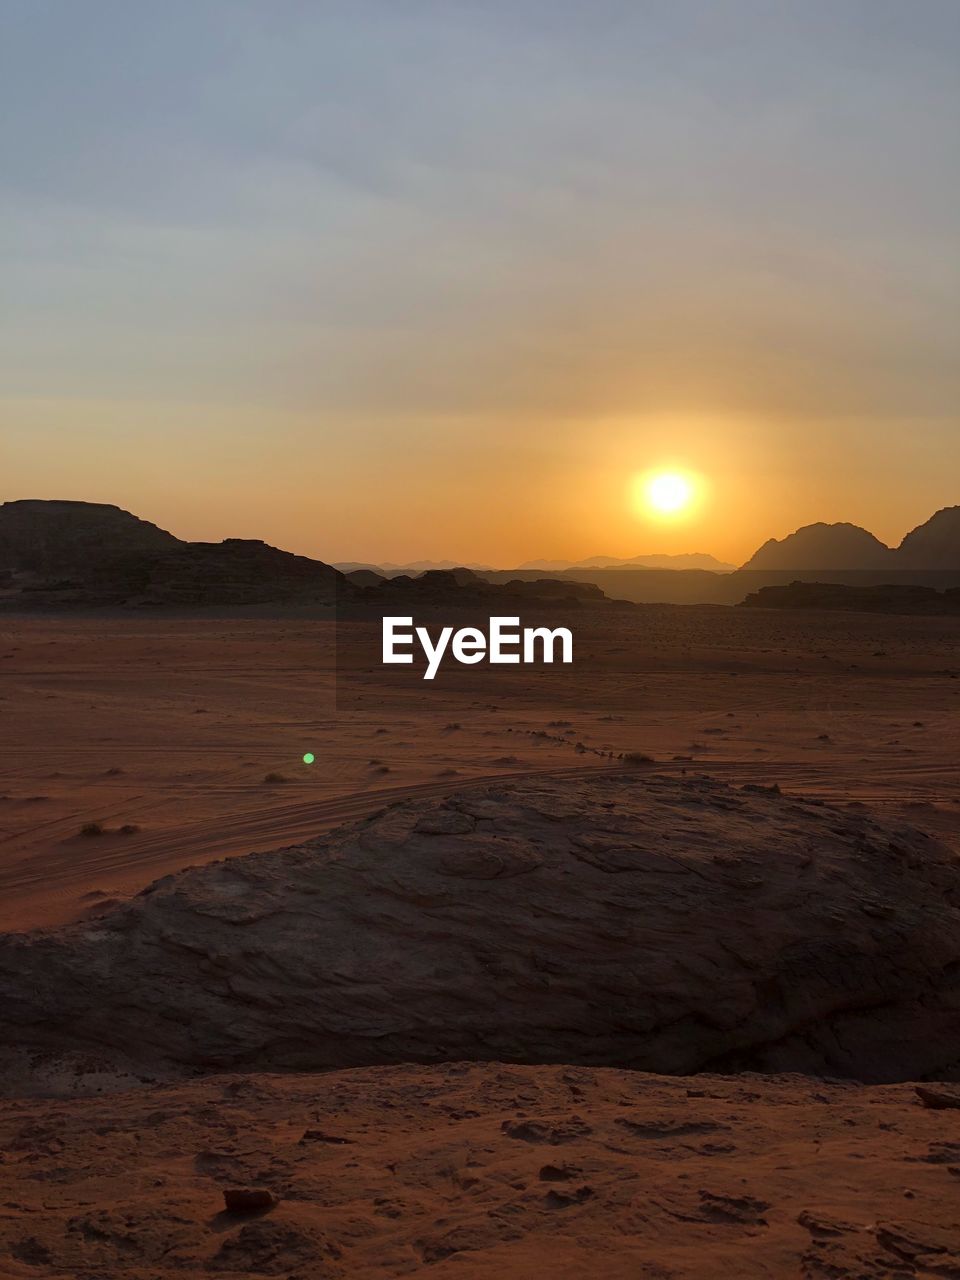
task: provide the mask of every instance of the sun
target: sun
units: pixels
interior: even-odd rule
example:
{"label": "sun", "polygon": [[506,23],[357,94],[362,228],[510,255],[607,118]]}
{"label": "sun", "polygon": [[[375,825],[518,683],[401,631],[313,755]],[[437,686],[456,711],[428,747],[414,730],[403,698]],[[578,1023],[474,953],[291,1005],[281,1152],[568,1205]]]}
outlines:
{"label": "sun", "polygon": [[690,503],[693,488],[685,477],[677,473],[667,472],[652,477],[647,486],[647,495],[651,506],[657,511],[667,514],[677,512]]}
{"label": "sun", "polygon": [[696,501],[698,487],[695,479],[690,473],[674,470],[657,470],[638,477],[635,483],[635,498],[637,507],[659,518],[677,518],[689,512]]}

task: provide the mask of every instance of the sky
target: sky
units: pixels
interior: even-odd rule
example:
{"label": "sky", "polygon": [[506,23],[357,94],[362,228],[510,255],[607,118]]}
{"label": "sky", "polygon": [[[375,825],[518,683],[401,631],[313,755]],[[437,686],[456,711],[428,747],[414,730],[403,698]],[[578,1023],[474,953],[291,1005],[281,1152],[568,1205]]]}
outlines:
{"label": "sky", "polygon": [[[326,560],[450,559],[508,566],[527,559],[702,551],[739,563],[763,541],[815,520],[853,520],[892,543],[938,508],[960,502],[960,74],[960,5],[954,0],[190,0],[0,0],[0,498],[68,498],[115,503],[188,538],[254,537]],[[637,475],[674,468],[696,479],[697,502],[667,519],[635,501]]]}

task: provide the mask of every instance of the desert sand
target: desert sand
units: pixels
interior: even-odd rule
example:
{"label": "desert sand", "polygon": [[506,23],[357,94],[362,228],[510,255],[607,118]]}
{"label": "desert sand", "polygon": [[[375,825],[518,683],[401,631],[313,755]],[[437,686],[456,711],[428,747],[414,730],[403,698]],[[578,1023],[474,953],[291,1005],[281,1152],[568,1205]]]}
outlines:
{"label": "desert sand", "polygon": [[[0,1275],[39,1277],[493,1275],[908,1277],[958,1275],[956,1110],[925,1107],[914,1083],[956,1077],[954,881],[960,844],[960,769],[956,757],[960,630],[953,619],[652,606],[575,619],[576,660],[572,669],[449,669],[426,692],[418,678],[384,680],[365,663],[374,623],[317,617],[5,616],[1,627],[0,893],[5,1057]],[[320,927],[336,950],[340,925],[357,941],[362,973],[307,948],[298,999],[292,998],[288,958]],[[225,1189],[265,1193],[271,1206],[250,1216],[224,1212]],[[390,915],[394,967],[368,945]],[[324,860],[336,865],[341,902],[324,900]],[[466,962],[483,950],[491,963],[486,982]],[[935,1099],[955,1103],[956,1085],[934,1084]],[[310,892],[325,908],[313,917],[302,906]]]}
{"label": "desert sand", "polygon": [[[508,668],[446,671],[428,690],[416,678],[386,683],[373,673],[337,682],[334,625],[328,618],[3,617],[0,632],[0,929],[62,924],[102,902],[131,894],[161,874],[215,858],[293,844],[404,796],[441,794],[471,780],[610,765],[609,753],[638,752],[654,757],[657,771],[677,775],[690,767],[731,782],[753,781],[820,798],[872,803],[950,838],[958,826],[960,782],[956,727],[960,696],[960,628],[953,619],[741,611],[722,607],[643,606],[612,618],[584,613],[575,619],[576,659],[571,669]],[[370,633],[375,623],[341,623],[341,665],[347,664],[352,627]],[[88,823],[100,823],[103,835],[81,836]]]}
{"label": "desert sand", "polygon": [[[617,1280],[746,1280],[949,1277],[960,1275],[960,1230],[956,1208],[960,1155],[956,1111],[927,1110],[909,1085],[866,1087],[787,1076],[669,1078],[619,1070],[456,1063],[430,1067],[389,1067],[304,1076],[215,1076],[191,1085],[142,1089],[94,1100],[7,1103],[0,1118],[3,1275],[21,1280],[68,1275],[83,1280],[119,1276],[137,1280],[218,1275],[313,1280],[414,1275],[447,1278],[613,1277]],[[224,1212],[225,1188],[270,1188],[279,1204],[250,1217]]]}

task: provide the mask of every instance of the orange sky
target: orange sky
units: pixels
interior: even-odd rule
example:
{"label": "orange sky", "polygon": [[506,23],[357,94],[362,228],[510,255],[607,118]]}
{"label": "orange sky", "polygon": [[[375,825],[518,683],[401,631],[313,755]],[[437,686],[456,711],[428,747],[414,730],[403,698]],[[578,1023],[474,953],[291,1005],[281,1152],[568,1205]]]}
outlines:
{"label": "orange sky", "polygon": [[[1,175],[0,244],[6,268],[0,354],[0,498],[55,497],[114,502],[189,538],[252,536],[329,560],[443,559],[509,565],[528,559],[702,551],[739,563],[763,541],[815,520],[853,520],[892,543],[938,508],[960,502],[960,254],[957,242],[960,7],[951,0],[812,0],[788,7],[749,0],[600,0],[589,6],[533,0],[472,5],[364,0],[326,5],[80,6],[54,1],[13,7],[3,20],[0,119],[16,120]],[[688,519],[662,522],[634,510],[630,490],[636,472],[670,465],[702,474],[705,497]]]}
{"label": "orange sky", "polygon": [[[6,474],[20,477],[4,496],[65,497],[118,503],[186,538],[259,537],[287,549],[329,560],[451,559],[510,566],[525,560],[703,550],[739,564],[764,540],[815,520],[850,519],[893,544],[935,509],[956,502],[957,445],[944,452],[905,431],[878,433],[872,422],[782,423],[745,415],[722,419],[695,414],[605,417],[529,423],[450,421],[438,432],[434,424],[366,424],[346,438],[323,429],[308,413],[279,419],[260,410],[231,408],[219,422],[211,408],[97,406],[89,431],[75,430],[56,448],[38,455],[34,445],[61,416],[62,407],[32,405],[19,411],[37,426],[25,449],[5,444]],[[694,472],[702,492],[690,513],[664,520],[635,503],[635,477],[658,466]],[[134,441],[125,432],[133,411],[141,429]],[[91,455],[88,442],[95,433],[104,443],[102,452]]]}

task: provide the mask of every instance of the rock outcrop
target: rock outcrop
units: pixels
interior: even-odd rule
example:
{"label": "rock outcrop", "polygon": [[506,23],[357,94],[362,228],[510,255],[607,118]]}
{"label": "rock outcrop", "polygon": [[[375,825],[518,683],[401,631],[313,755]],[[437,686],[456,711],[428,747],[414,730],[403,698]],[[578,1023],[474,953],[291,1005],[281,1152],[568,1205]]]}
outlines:
{"label": "rock outcrop", "polygon": [[960,866],[946,847],[916,831],[890,827],[860,808],[833,808],[759,788],[736,789],[705,778],[675,779],[633,773],[583,775],[467,789],[437,801],[406,801],[304,846],[229,860],[167,877],[102,917],[55,932],[0,937],[0,1042],[42,1055],[95,1051],[177,1074],[216,1069],[313,1069],[411,1061],[482,1059],[626,1066],[670,1073],[733,1069],[796,1070],[877,1081],[957,1076],[960,1059]]}
{"label": "rock outcrop", "polygon": [[76,578],[86,581],[100,580],[122,573],[127,566],[143,557],[169,553],[184,544],[171,534],[113,505],[73,501],[19,500],[0,504],[0,571],[33,574],[44,579]]}
{"label": "rock outcrop", "polygon": [[745,570],[871,570],[895,566],[896,560],[892,550],[866,530],[850,523],[842,522],[833,524],[817,523],[802,527],[781,540],[771,538],[741,567]]}
{"label": "rock outcrop", "polygon": [[[0,1109],[0,1274],[9,1280],[391,1280],[418,1276],[457,1280],[585,1280],[956,1280],[960,1225],[956,1208],[960,1147],[951,1117],[924,1109],[909,1085],[867,1086],[786,1075],[682,1078],[580,1067],[450,1063],[361,1069],[329,1073],[214,1076],[160,1087],[134,1088],[66,1103],[60,1098],[19,1099]],[[258,1189],[254,1214],[223,1206],[247,1206]]]}
{"label": "rock outcrop", "polygon": [[258,540],[227,539],[220,543],[185,542],[115,506],[81,502],[30,500],[0,504],[0,599],[9,607],[50,607],[54,608],[244,606],[268,603],[329,604],[354,590],[341,574],[325,563],[286,552]]}
{"label": "rock outcrop", "polygon": [[907,534],[896,551],[897,562],[905,568],[940,569],[960,569],[960,505],[937,511],[930,519]]}
{"label": "rock outcrop", "polygon": [[696,569],[724,573],[732,571],[736,566],[706,553],[695,552],[674,554],[659,553],[633,556],[626,558],[598,555],[574,562],[567,560],[529,560],[518,566],[522,570],[544,570],[554,572],[582,569],[605,568],[636,568],[686,570]]}
{"label": "rock outcrop", "polygon": [[796,581],[786,585],[768,585],[748,594],[741,603],[741,607],[756,608],[835,610],[891,614],[931,616],[960,615],[960,589],[937,590],[931,587],[909,584],[889,584],[859,587],[844,584]]}
{"label": "rock outcrop", "polygon": [[864,528],[848,523],[818,523],[802,527],[783,539],[770,539],[741,567],[745,570],[802,570],[869,571],[886,569],[899,572],[914,571],[927,572],[960,570],[960,505],[939,510],[928,520],[907,534],[897,548],[891,549]]}
{"label": "rock outcrop", "polygon": [[[369,584],[358,596],[362,601],[392,609],[400,606],[428,608],[448,606],[472,608],[518,609],[524,607],[575,607],[586,605],[629,607],[629,602],[609,599],[599,586],[562,577],[537,578],[532,580],[508,577],[493,583],[466,567],[452,570],[430,570],[414,578],[403,575]],[[350,584],[360,586],[356,575],[350,575]]]}
{"label": "rock outcrop", "polygon": [[186,542],[114,506],[79,502],[25,501],[0,504],[0,606],[10,609],[133,608],[214,608],[342,606],[369,610],[489,606],[501,612],[524,606],[564,607],[585,604],[610,605],[600,587],[561,578],[491,584],[470,568],[431,569],[415,577],[400,575],[390,578],[363,571],[348,576],[325,562],[283,551],[260,540],[228,538],[219,543]]}
{"label": "rock outcrop", "polygon": [[227,539],[220,543],[186,543],[169,556],[158,558],[150,565],[140,593],[126,602],[136,606],[244,606],[266,604],[332,604],[343,596],[352,594],[352,588],[338,571],[325,563],[277,549],[260,540],[244,539]]}

